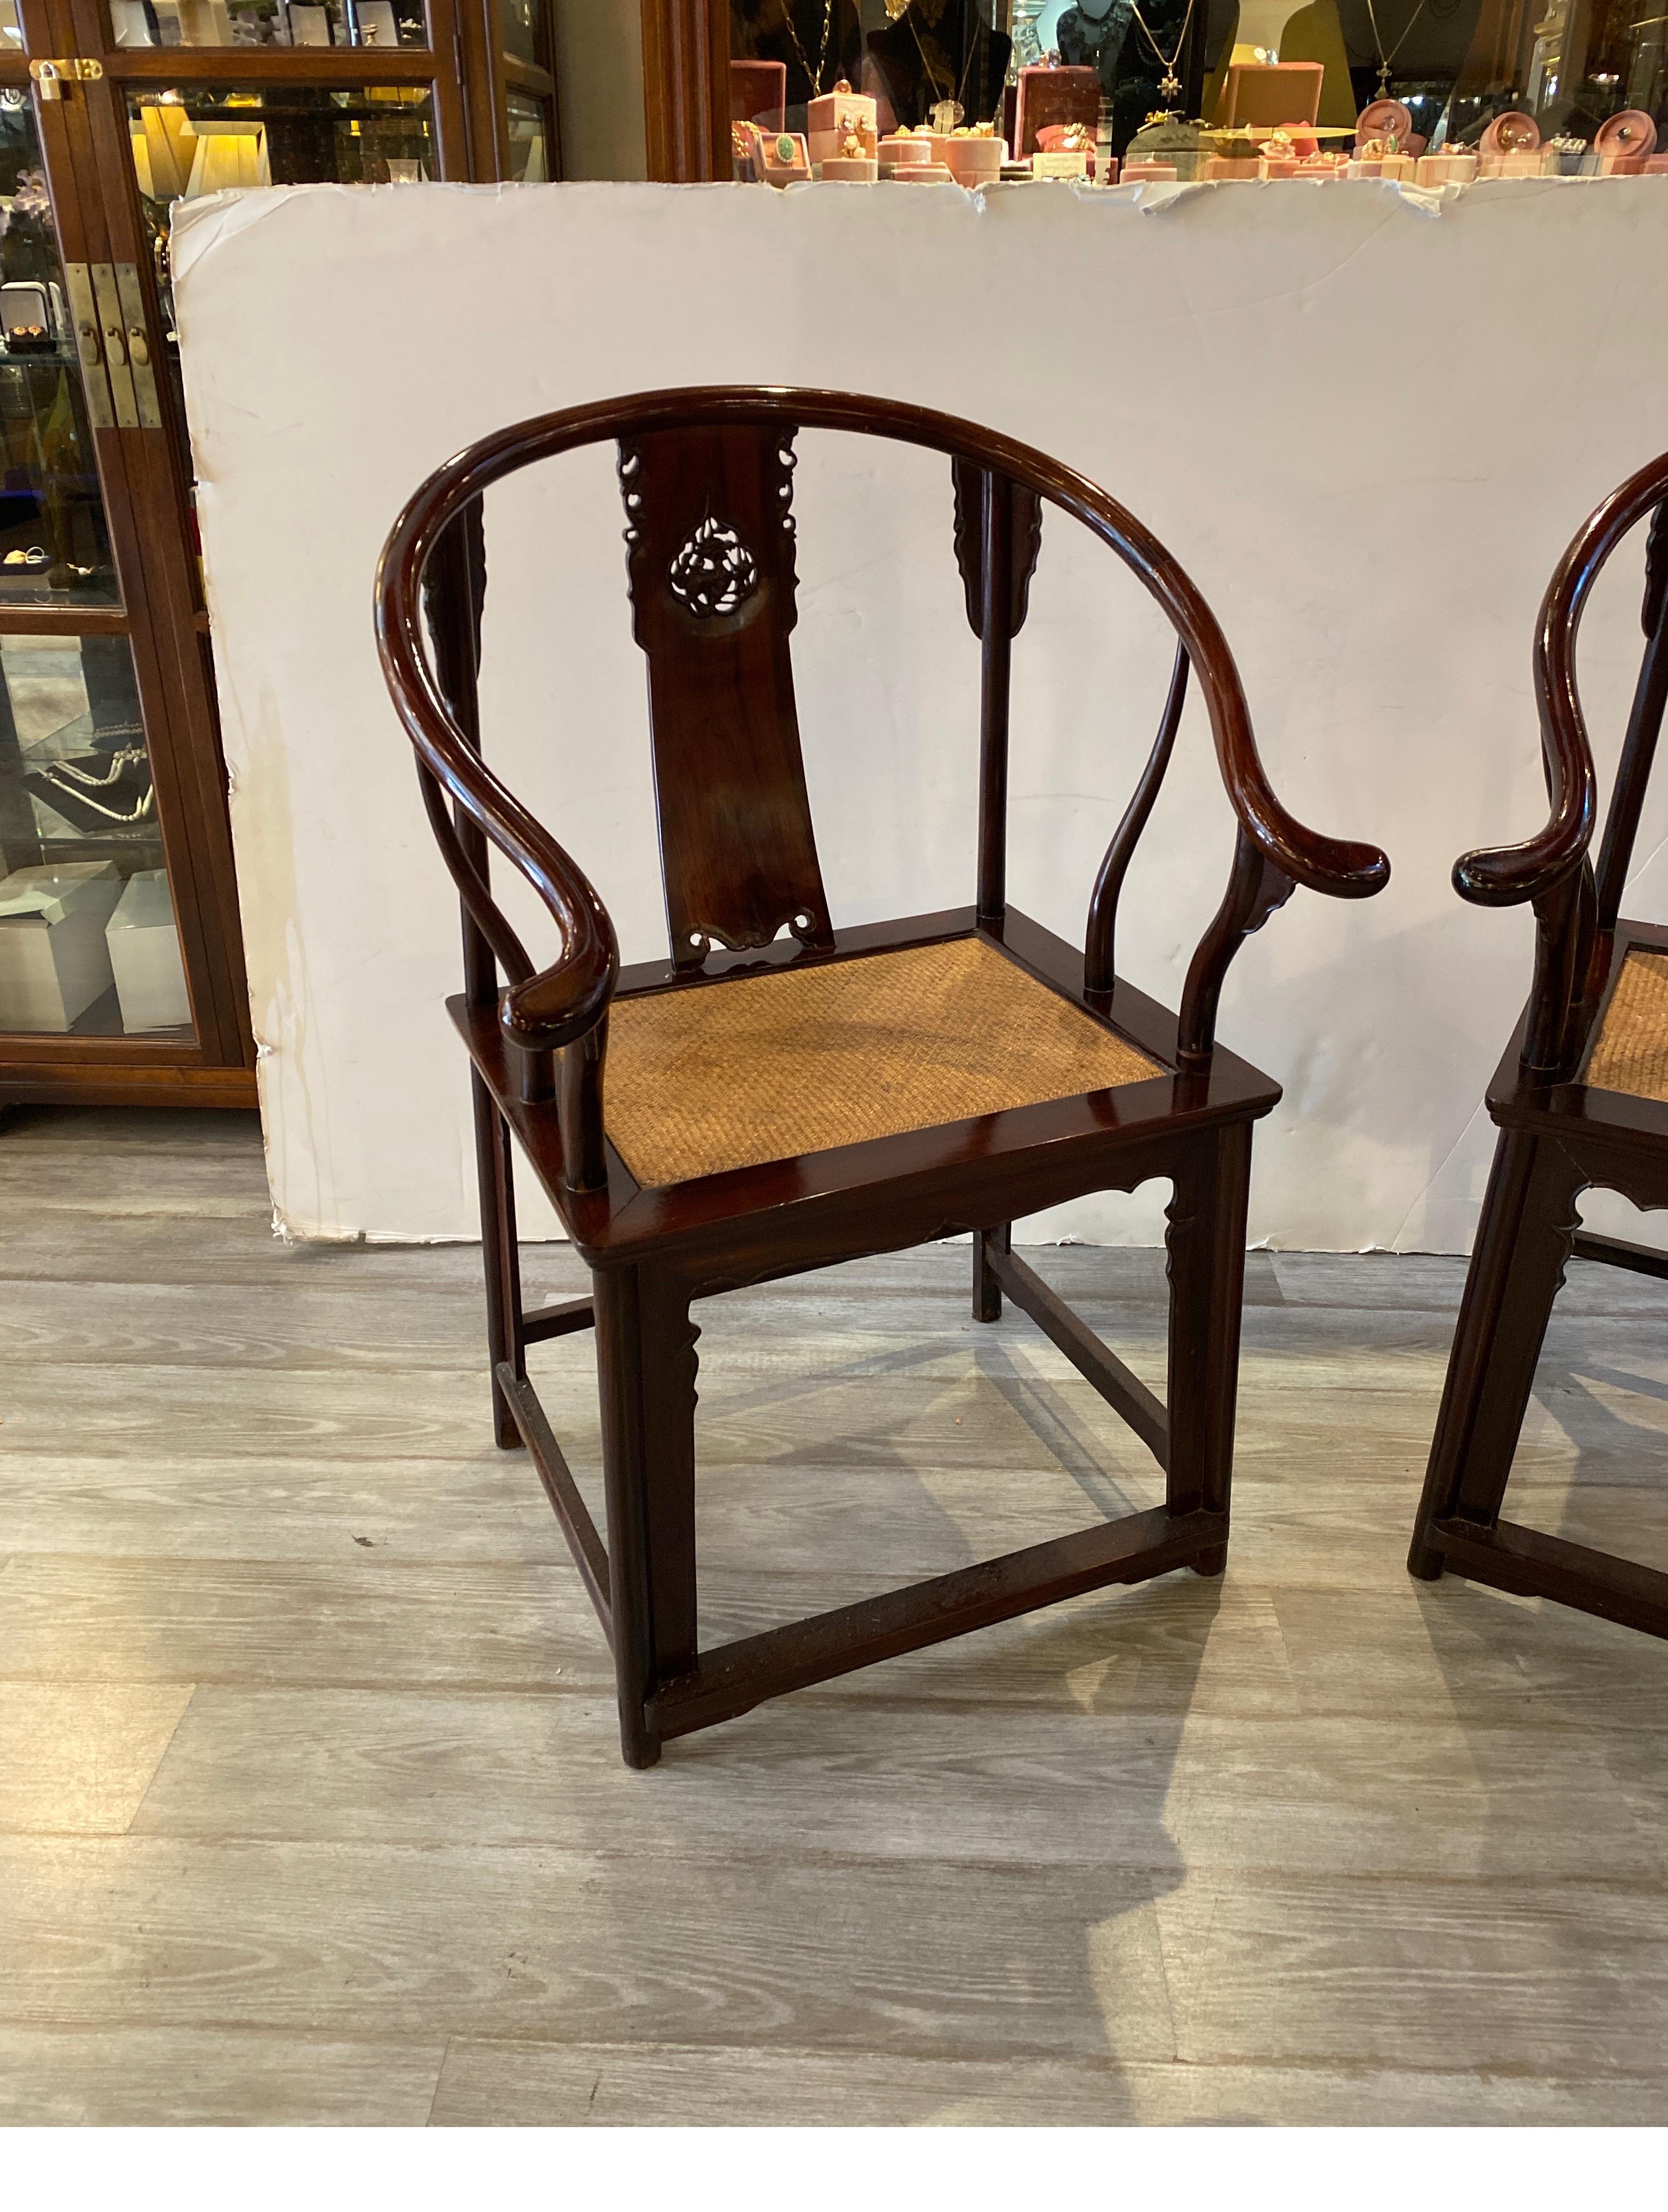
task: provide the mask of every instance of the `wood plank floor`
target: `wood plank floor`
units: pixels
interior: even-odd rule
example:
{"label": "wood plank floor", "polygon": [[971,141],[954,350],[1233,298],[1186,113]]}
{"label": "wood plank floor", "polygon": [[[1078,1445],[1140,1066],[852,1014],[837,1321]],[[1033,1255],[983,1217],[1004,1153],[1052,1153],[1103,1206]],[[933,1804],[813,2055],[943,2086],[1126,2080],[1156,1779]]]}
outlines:
{"label": "wood plank floor", "polygon": [[[646,1776],[622,1767],[604,1650],[531,1470],[489,1443],[474,1249],[289,1249],[271,1237],[258,1130],[249,1117],[16,1110],[0,1125],[0,2118],[13,2123],[1659,2122],[1668,2113],[1668,1645],[1457,1581],[1415,1586],[1402,1565],[1461,1281],[1452,1260],[1251,1255],[1230,1569],[1094,1597],[801,1694],[680,1744]],[[851,1267],[701,1308],[702,1631],[709,1641],[1159,1500],[1157,1470],[1088,1387],[1022,1316],[974,1328],[964,1247]],[[1624,1508],[1668,1566],[1668,1294],[1647,1279],[1578,1265],[1556,1321],[1522,1454],[1513,1516],[1600,1544]],[[1163,1387],[1162,1255],[1064,1249],[1031,1256],[1146,1381]],[[538,1350],[538,1382],[593,1502],[599,1451],[589,1339]],[[537,1294],[572,1295],[579,1270],[549,1248],[528,1261]]]}

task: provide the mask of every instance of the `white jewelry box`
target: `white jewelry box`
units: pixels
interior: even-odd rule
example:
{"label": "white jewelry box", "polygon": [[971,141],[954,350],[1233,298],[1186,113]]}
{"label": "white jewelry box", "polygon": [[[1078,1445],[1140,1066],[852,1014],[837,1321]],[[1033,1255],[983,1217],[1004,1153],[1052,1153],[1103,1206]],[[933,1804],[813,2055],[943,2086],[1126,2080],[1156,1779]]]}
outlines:
{"label": "white jewelry box", "polygon": [[115,866],[106,861],[36,866],[16,871],[0,881],[0,1030],[18,1032],[64,1032],[115,982],[105,930],[123,890]]}
{"label": "white jewelry box", "polygon": [[120,1005],[124,1029],[130,1035],[190,1024],[190,1000],[180,954],[177,926],[165,870],[140,872],[130,877],[106,927],[107,949]]}

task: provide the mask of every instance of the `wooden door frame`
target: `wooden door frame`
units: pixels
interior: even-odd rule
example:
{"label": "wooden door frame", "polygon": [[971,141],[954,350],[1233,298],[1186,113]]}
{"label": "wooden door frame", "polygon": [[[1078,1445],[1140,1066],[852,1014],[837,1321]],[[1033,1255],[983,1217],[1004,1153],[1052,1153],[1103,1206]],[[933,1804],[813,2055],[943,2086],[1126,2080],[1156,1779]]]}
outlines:
{"label": "wooden door frame", "polygon": [[733,174],[730,143],[729,64],[731,57],[729,0],[641,0],[646,139],[648,178],[663,183],[728,180]]}
{"label": "wooden door frame", "polygon": [[560,113],[555,72],[555,34],[552,0],[541,0],[544,52],[552,67],[540,67],[505,53],[499,32],[498,0],[458,0],[458,37],[455,68],[464,94],[469,140],[470,181],[490,182],[507,179],[511,167],[506,100],[513,92],[541,102],[546,113],[548,173],[553,180],[562,173]]}

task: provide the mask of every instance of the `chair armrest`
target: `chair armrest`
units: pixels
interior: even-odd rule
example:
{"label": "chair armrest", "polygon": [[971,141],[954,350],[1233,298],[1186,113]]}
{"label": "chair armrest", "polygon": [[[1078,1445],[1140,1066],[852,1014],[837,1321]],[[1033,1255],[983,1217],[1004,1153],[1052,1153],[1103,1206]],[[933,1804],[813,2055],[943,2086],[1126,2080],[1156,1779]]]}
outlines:
{"label": "chair armrest", "polygon": [[[1466,852],[1455,864],[1453,880],[1460,896],[1479,905],[1501,907],[1547,898],[1586,856],[1596,820],[1596,774],[1574,675],[1579,618],[1592,581],[1619,532],[1602,507],[1567,553],[1549,588],[1540,612],[1533,666],[1540,708],[1543,763],[1552,810],[1546,827],[1522,845]],[[1589,541],[1600,520],[1610,523],[1596,555]]]}
{"label": "chair armrest", "polygon": [[1301,885],[1323,894],[1346,898],[1364,898],[1376,894],[1388,882],[1391,870],[1387,854],[1374,845],[1332,838],[1310,830],[1289,815],[1272,793],[1246,732],[1246,750],[1225,755],[1219,742],[1218,751],[1228,797],[1245,831],[1266,861]]}
{"label": "chair armrest", "polygon": [[[578,865],[487,766],[450,709],[424,650],[419,592],[422,567],[436,533],[411,532],[409,508],[390,538],[379,574],[376,613],[379,648],[394,704],[434,791],[429,816],[446,861],[470,915],[489,943],[507,980],[500,997],[500,1023],[508,1040],[525,1052],[543,1052],[572,1044],[596,1028],[606,1013],[619,969],[616,936],[604,902]],[[556,961],[537,970],[459,841],[439,795],[446,793],[537,892],[558,932],[561,947]]]}

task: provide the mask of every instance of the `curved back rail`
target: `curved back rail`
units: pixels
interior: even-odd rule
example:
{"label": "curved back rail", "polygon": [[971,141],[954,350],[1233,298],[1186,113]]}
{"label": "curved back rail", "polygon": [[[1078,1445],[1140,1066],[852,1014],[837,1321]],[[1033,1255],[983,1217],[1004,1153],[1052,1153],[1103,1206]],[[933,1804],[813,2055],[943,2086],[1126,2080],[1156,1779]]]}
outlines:
{"label": "curved back rail", "polygon": [[[1228,891],[1191,961],[1180,1012],[1179,1054],[1185,1066],[1209,1063],[1221,987],[1237,948],[1299,884],[1338,896],[1368,896],[1388,879],[1388,861],[1375,848],[1325,838],[1292,819],[1266,783],[1234,661],[1213,615],[1177,562],[1136,519],[1095,484],[1038,451],[963,421],[901,403],[825,391],[708,386],[650,393],[550,413],[484,438],[429,477],[394,525],[379,563],[375,618],[384,672],[417,757],[429,820],[464,904],[466,984],[473,1004],[498,1006],[502,1030],[519,1053],[525,1096],[550,1096],[561,1054],[560,1114],[567,1181],[583,1189],[605,1180],[601,1103],[607,1008],[618,972],[617,945],[608,913],[582,870],[483,763],[476,693],[485,579],[482,494],[519,468],[607,440],[618,447],[637,635],[648,655],[663,858],[675,963],[697,969],[713,947],[766,944],[785,926],[811,948],[832,936],[809,823],[785,641],[793,621],[792,443],[799,428],[858,432],[935,450],[951,459],[955,492],[955,544],[981,657],[981,762],[977,914],[990,923],[1004,913],[1010,660],[1035,564],[1043,501],[1073,517],[1113,550],[1161,606],[1178,638],[1174,667],[1155,745],[1095,884],[1088,915],[1085,988],[1094,1000],[1110,999],[1119,894],[1174,750],[1191,672],[1198,682],[1238,830]],[[490,895],[488,845],[508,857],[542,897],[560,939],[555,963],[538,969]],[[728,525],[731,508],[754,518],[746,537]]]}
{"label": "curved back rail", "polygon": [[[1467,852],[1454,866],[1454,885],[1468,901],[1493,907],[1532,902],[1537,921],[1536,967],[1521,1060],[1525,1072],[1550,1079],[1573,1074],[1609,967],[1613,935],[1668,698],[1668,453],[1639,471],[1593,512],[1554,572],[1539,612],[1534,652],[1534,673],[1550,817],[1545,828],[1521,846]],[[1647,545],[1642,625],[1646,640],[1596,874],[1588,854],[1597,816],[1597,781],[1575,670],[1580,621],[1597,578],[1622,541],[1648,514],[1652,519]]]}

